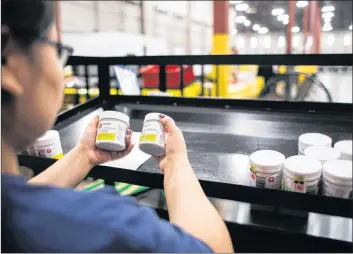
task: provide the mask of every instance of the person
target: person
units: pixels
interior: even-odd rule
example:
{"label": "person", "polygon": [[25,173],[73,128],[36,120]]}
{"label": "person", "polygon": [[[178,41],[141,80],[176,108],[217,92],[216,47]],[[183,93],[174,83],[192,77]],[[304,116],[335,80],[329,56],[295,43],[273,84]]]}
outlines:
{"label": "person", "polygon": [[225,224],[205,195],[189,163],[184,139],[181,131],[174,123],[161,115],[161,121],[168,132],[166,157],[156,158],[164,175],[164,184],[170,222],[160,219],[154,210],[137,204],[133,199],[102,191],[92,192],[75,191],[73,187],[77,186],[94,166],[114,159],[118,159],[129,153],[133,147],[130,128],[126,134],[127,149],[119,153],[103,151],[95,147],[95,137],[97,129],[97,117],[93,118],[76,147],[46,170],[27,182],[19,175],[17,157],[17,152],[25,148],[52,126],[57,111],[60,107],[63,95],[63,65],[72,51],[70,47],[61,44],[57,41],[55,28],[53,24],[54,17],[53,2],[42,0],[21,1],[15,0],[3,0],[1,4],[2,18],[1,38],[2,42],[2,93],[1,110],[2,130],[1,134],[2,158],[2,184],[1,188],[2,204],[1,208],[2,252],[234,252],[229,233]]}

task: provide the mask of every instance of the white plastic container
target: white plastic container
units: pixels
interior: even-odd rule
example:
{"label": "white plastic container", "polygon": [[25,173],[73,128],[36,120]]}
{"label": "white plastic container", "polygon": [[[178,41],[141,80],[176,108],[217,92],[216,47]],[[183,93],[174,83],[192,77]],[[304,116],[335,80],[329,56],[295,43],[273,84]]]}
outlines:
{"label": "white plastic container", "polygon": [[340,141],[336,143],[335,142],[334,148],[335,148],[340,151],[341,155],[340,159],[343,160],[348,160],[352,161],[352,140],[342,140],[344,141]]}
{"label": "white plastic container", "polygon": [[352,199],[352,161],[346,160],[337,160],[333,161],[329,161],[324,164],[323,169],[323,192],[322,190],[323,195],[328,196],[343,198]]}
{"label": "white plastic container", "polygon": [[123,113],[115,111],[105,111],[100,114],[99,118],[98,129],[96,139],[96,146],[101,149],[114,152],[122,151],[126,149],[126,136],[129,124],[129,116]]}
{"label": "white plastic container", "polygon": [[58,131],[53,130],[49,130],[43,135],[39,138],[38,138],[34,144],[34,146],[39,156],[48,158],[59,159],[64,156],[63,155],[62,146],[61,147],[60,137]]}
{"label": "white plastic container", "polygon": [[328,161],[333,160],[337,160],[339,159],[341,155],[339,151],[337,149],[330,147],[326,146],[322,146],[314,145],[316,146],[311,146],[305,149],[304,151],[304,155],[307,156],[311,157],[318,160],[323,164]]}
{"label": "white plastic container", "polygon": [[282,189],[288,191],[296,192],[313,194],[317,194],[318,190],[318,184],[320,180],[322,169],[322,164],[317,160],[307,156],[297,155],[288,158],[285,160],[283,170],[283,176]]}
{"label": "white plastic container", "polygon": [[22,153],[22,154],[27,155],[37,156],[38,155],[37,151],[33,145],[31,145],[27,147]]}
{"label": "white plastic container", "polygon": [[285,160],[285,156],[283,154],[273,150],[262,150],[254,152],[250,156],[250,186],[274,189],[281,189],[282,174],[283,164]]}
{"label": "white plastic container", "polygon": [[[160,113],[150,113],[145,116],[143,127],[140,138],[139,145],[140,150],[144,152],[153,156],[161,156],[165,155],[165,134],[164,129],[160,121]],[[164,116],[167,117],[169,116]]]}
{"label": "white plastic container", "polygon": [[304,133],[306,134],[302,134],[299,138],[298,145],[298,155],[302,155],[304,154],[304,150],[308,147],[316,145],[327,146],[331,147],[332,145],[332,139],[328,136],[323,134],[317,133]]}

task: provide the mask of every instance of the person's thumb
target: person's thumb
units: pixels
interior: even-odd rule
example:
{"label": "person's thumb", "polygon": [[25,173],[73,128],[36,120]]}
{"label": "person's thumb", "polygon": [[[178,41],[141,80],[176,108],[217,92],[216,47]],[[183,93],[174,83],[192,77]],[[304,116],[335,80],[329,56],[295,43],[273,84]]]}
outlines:
{"label": "person's thumb", "polygon": [[160,117],[160,121],[162,124],[165,130],[166,129],[169,132],[167,133],[172,133],[176,131],[177,129],[177,128],[173,119],[162,114],[160,114],[159,117]]}

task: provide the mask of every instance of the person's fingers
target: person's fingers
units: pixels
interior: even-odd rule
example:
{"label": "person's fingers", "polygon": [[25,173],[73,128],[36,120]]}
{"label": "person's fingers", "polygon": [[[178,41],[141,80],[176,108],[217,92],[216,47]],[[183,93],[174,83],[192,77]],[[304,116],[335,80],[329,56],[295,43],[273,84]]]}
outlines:
{"label": "person's fingers", "polygon": [[96,116],[94,116],[89,124],[89,125],[93,126],[97,126],[99,121],[99,118],[97,114]]}
{"label": "person's fingers", "polygon": [[160,117],[160,121],[165,129],[166,129],[168,133],[172,133],[176,131],[177,131],[177,127],[174,121],[174,120],[169,117],[164,116],[166,115],[160,114],[159,117]]}
{"label": "person's fingers", "polygon": [[130,133],[128,130],[126,137],[125,138],[127,146],[129,146],[131,142],[132,137],[132,133],[130,129]]}

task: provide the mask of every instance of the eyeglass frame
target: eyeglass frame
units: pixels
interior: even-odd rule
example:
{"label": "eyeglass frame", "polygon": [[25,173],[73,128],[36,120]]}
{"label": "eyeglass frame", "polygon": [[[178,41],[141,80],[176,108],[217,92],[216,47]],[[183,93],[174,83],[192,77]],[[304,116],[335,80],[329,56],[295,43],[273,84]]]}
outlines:
{"label": "eyeglass frame", "polygon": [[[59,58],[62,63],[63,66],[65,66],[69,57],[73,54],[74,49],[70,46],[66,45],[56,41],[53,41],[43,37],[39,37],[37,41],[41,43],[53,46],[57,49],[58,54]],[[63,56],[63,52],[67,52],[67,55],[66,53],[65,58],[62,58]]]}

